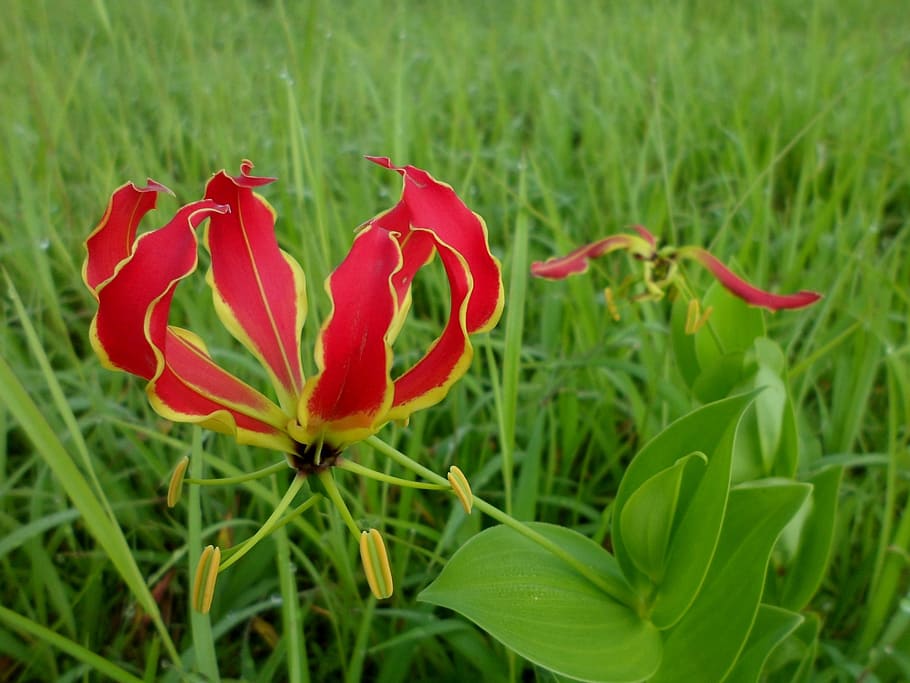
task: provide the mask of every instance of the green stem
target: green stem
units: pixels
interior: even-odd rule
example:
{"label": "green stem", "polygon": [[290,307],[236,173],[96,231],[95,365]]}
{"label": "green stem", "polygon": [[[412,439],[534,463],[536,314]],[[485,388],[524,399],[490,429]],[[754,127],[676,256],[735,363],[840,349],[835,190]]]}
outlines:
{"label": "green stem", "polygon": [[248,540],[234,548],[229,557],[221,562],[219,569],[220,573],[238,561],[260,541],[279,527],[281,518],[305,482],[305,477],[298,474],[273,512],[260,529]]}
{"label": "green stem", "polygon": [[449,487],[448,480],[429,469],[421,465],[406,455],[375,436],[370,436],[364,441],[375,450],[387,456],[404,467],[429,480],[445,486]]}
{"label": "green stem", "polygon": [[448,490],[450,487],[448,483],[444,485],[440,484],[428,483],[405,479],[385,474],[348,460],[340,460],[335,467],[342,469],[379,481],[399,486],[427,490]]}
{"label": "green stem", "polygon": [[266,477],[288,468],[287,462],[279,462],[262,469],[252,472],[232,477],[214,478],[207,479],[195,478],[186,478],[183,483],[201,486],[211,486],[230,485],[242,483],[253,480]]}
{"label": "green stem", "polygon": [[[575,558],[559,546],[538,532],[482,499],[473,496],[474,506],[492,518],[506,525],[555,555],[571,566],[594,585],[621,603],[631,606],[637,606],[639,601],[637,597],[628,585],[614,578],[595,571]],[[405,454],[374,436],[366,438],[367,443],[377,451],[389,457],[402,466],[429,480],[442,484],[448,480],[416,462]]]}
{"label": "green stem", "polygon": [[295,508],[274,525],[271,531],[273,532],[282,528],[323,499],[323,495],[316,493],[299,506]]}
{"label": "green stem", "polygon": [[317,476],[325,488],[328,495],[338,510],[349,529],[354,536],[359,539],[361,534],[361,530],[353,518],[335,482],[331,469],[324,469],[319,472]]}

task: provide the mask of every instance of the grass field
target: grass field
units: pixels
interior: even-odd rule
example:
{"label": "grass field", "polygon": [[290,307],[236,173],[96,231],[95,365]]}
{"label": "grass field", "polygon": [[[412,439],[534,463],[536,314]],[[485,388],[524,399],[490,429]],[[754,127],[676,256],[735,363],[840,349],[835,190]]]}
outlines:
{"label": "grass field", "polygon": [[[555,284],[529,279],[529,263],[640,222],[669,243],[707,245],[752,281],[776,290],[816,289],[826,296],[815,308],[769,316],[770,334],[787,349],[800,430],[803,469],[825,460],[846,464],[829,573],[811,606],[824,622],[812,681],[910,680],[910,515],[902,515],[910,488],[910,161],[910,16],[900,0],[775,0],[759,3],[434,2],[292,2],[288,0],[127,3],[10,0],[0,23],[0,258],[4,275],[0,341],[0,681],[189,680],[416,680],[552,681],[553,675],[522,660],[459,616],[415,600],[458,547],[490,521],[464,512],[446,495],[387,486],[340,471],[337,477],[357,518],[385,530],[397,592],[388,602],[369,598],[354,541],[331,506],[319,505],[261,545],[220,578],[210,621],[189,611],[190,571],[203,545],[248,537],[268,517],[286,485],[284,475],[224,489],[191,489],[180,506],[168,510],[164,500],[171,468],[185,454],[210,477],[267,467],[277,455],[159,419],[147,404],[140,381],[102,368],[88,343],[94,303],[80,276],[85,240],[117,185],[152,177],[173,189],[181,203],[197,198],[211,173],[251,158],[261,174],[280,178],[264,192],[278,212],[279,241],[305,268],[310,299],[303,360],[311,373],[314,336],[329,308],[322,281],[347,252],[356,227],[397,200],[399,179],[361,159],[366,153],[420,166],[450,184],[487,223],[494,252],[503,262],[507,299],[503,323],[477,342],[473,367],[443,403],[379,435],[437,473],[457,462],[478,492],[520,519],[559,522],[604,543],[617,484],[629,459],[650,436],[697,404],[678,377],[668,340],[668,304],[622,302],[619,323],[608,316],[599,291],[628,271],[624,257],[603,261],[592,275]],[[216,358],[255,384],[265,379],[218,322],[201,275],[184,285],[176,316],[204,336]],[[436,335],[446,307],[442,278],[432,273],[417,283],[414,312],[396,347],[418,352]],[[397,476],[410,475],[364,446],[354,446],[350,458]],[[161,215],[179,204],[167,197]]]}

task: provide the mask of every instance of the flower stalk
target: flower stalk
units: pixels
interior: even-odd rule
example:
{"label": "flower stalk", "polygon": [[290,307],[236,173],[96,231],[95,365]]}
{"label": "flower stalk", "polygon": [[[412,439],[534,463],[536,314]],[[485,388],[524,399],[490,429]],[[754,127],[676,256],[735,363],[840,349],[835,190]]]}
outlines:
{"label": "flower stalk", "polygon": [[230,553],[222,563],[219,572],[228,568],[238,561],[262,540],[275,530],[280,524],[282,517],[305,482],[307,477],[297,474],[278,505],[260,529],[251,537],[228,551]]}

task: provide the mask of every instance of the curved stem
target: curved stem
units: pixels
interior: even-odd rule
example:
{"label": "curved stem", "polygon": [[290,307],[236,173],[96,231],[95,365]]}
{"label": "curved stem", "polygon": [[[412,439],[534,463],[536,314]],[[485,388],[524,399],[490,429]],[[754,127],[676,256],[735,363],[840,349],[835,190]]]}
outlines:
{"label": "curved stem", "polygon": [[[636,609],[640,600],[628,584],[616,578],[596,571],[578,560],[558,545],[525,524],[479,497],[474,496],[474,506],[492,518],[506,525],[555,555],[571,566],[594,585],[616,600]],[[433,472],[375,436],[366,438],[367,443],[377,451],[389,457],[404,467],[430,480],[449,487],[448,480]]]}
{"label": "curved stem", "polygon": [[331,469],[325,469],[318,472],[318,478],[325,488],[328,495],[331,500],[340,513],[345,523],[355,538],[359,538],[361,534],[361,530],[355,521],[342,497],[332,474]]}
{"label": "curved stem", "polygon": [[287,462],[279,462],[262,469],[232,477],[214,478],[207,479],[195,478],[185,478],[183,483],[201,486],[210,486],[229,485],[236,484],[265,477],[278,472],[288,467]]}
{"label": "curved stem", "polygon": [[336,467],[342,469],[379,481],[399,486],[427,490],[446,490],[450,488],[449,484],[440,484],[420,482],[401,478],[385,474],[348,460],[342,460],[336,463]]}
{"label": "curved stem", "polygon": [[220,573],[239,560],[261,540],[267,536],[278,527],[282,516],[289,506],[305,481],[305,477],[298,474],[294,479],[287,491],[273,512],[260,529],[246,541],[236,547],[229,557],[222,561],[219,569]]}
{"label": "curved stem", "polygon": [[445,486],[447,488],[451,488],[447,479],[427,468],[421,465],[406,455],[375,436],[371,436],[364,440],[369,445],[375,450],[387,456],[404,467],[429,480]]}

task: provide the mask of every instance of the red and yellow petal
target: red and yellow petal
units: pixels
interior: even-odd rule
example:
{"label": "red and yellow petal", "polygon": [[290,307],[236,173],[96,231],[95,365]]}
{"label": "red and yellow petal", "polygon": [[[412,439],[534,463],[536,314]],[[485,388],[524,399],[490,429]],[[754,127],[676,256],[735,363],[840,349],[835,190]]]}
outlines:
{"label": "red and yellow petal", "polygon": [[644,233],[639,231],[640,236],[628,234],[618,234],[609,236],[593,243],[582,246],[561,257],[553,257],[542,262],[534,262],[531,266],[531,274],[536,277],[548,279],[564,279],[572,275],[584,273],[588,270],[590,260],[614,251],[622,249],[645,256],[652,251],[656,242],[652,235],[643,228]]}
{"label": "red and yellow petal", "polygon": [[402,265],[400,248],[395,236],[371,224],[357,235],[348,255],[328,278],[325,286],[333,305],[332,312],[320,331],[315,352],[318,373],[307,381],[298,406],[298,424],[290,427],[292,437],[304,443],[311,443],[321,438],[327,439],[336,449],[374,433],[385,420],[393,397],[393,386],[390,378],[391,354],[389,334],[396,322],[399,306],[394,279]]}
{"label": "red and yellow petal", "polygon": [[[92,323],[91,342],[106,366],[151,379],[158,370],[158,349],[163,348],[171,300],[177,283],[195,270],[197,262],[196,227],[209,216],[225,209],[211,201],[200,201],[182,207],[168,224],[137,239],[128,256],[119,263],[114,274],[104,280],[95,291],[98,302],[98,310]],[[111,235],[116,230],[111,224]]]}
{"label": "red and yellow petal", "polygon": [[493,328],[498,321],[502,311],[504,300],[500,264],[490,251],[486,227],[482,219],[468,208],[449,185],[438,181],[425,171],[410,165],[402,167],[395,166],[386,157],[366,157],[371,161],[399,173],[404,181],[401,199],[391,210],[374,218],[372,222],[405,238],[413,228],[425,229],[433,236],[434,240],[448,245],[464,259],[474,283],[473,290],[467,303],[466,324],[469,333],[483,332]]}
{"label": "red and yellow petal", "polygon": [[98,288],[102,283],[113,275],[118,265],[131,254],[138,226],[142,218],[156,205],[159,192],[172,193],[164,186],[149,179],[146,186],[139,187],[132,183],[127,183],[113,192],[103,218],[86,239],[87,257],[83,265],[83,278],[89,290],[95,295]]}
{"label": "red and yellow petal", "polygon": [[466,259],[454,248],[442,242],[437,242],[437,247],[450,284],[450,316],[442,333],[418,362],[394,382],[395,393],[393,403],[386,419],[403,421],[412,413],[436,403],[443,399],[453,384],[465,374],[473,356],[466,319],[474,284]]}
{"label": "red and yellow petal", "polygon": [[146,390],[150,403],[159,414],[173,421],[197,423],[205,427],[234,437],[239,443],[259,446],[285,452],[294,452],[294,442],[286,433],[287,415],[275,404],[259,392],[215,364],[201,340],[189,331],[169,326],[163,353],[164,363],[159,375],[148,384]]}
{"label": "red and yellow petal", "polygon": [[784,309],[794,309],[808,306],[821,299],[821,294],[807,290],[802,290],[793,294],[779,295],[757,288],[737,276],[731,271],[718,259],[705,249],[697,247],[685,247],[678,250],[678,256],[682,258],[692,258],[708,269],[728,291],[751,305],[766,308],[773,311]]}
{"label": "red and yellow petal", "polygon": [[[171,302],[178,283],[195,270],[197,263],[197,228],[206,218],[228,209],[207,199],[182,207],[168,224],[141,237],[133,243],[108,277],[101,268],[87,268],[87,283],[99,282],[93,292],[98,299],[98,311],[92,322],[91,342],[105,366],[134,374],[148,380],[147,392],[152,406],[162,415],[173,420],[200,423],[207,427],[232,434],[242,441],[285,450],[293,445],[283,429],[286,415],[265,397],[216,366],[197,337],[167,325]],[[138,212],[109,212],[107,221],[102,223],[106,236],[92,243],[93,250],[116,235],[122,238],[135,234]],[[113,246],[102,250],[114,255]]]}
{"label": "red and yellow petal", "polygon": [[413,230],[403,238],[398,238],[402,256],[402,267],[393,277],[392,282],[395,289],[398,303],[398,312],[389,333],[389,343],[393,344],[404,323],[410,309],[412,297],[411,288],[416,273],[424,266],[431,262],[436,252],[435,240],[429,233]]}
{"label": "red and yellow petal", "polygon": [[259,178],[248,175],[253,165],[244,161],[240,176],[233,177],[221,171],[208,182],[205,197],[230,207],[230,213],[213,216],[206,233],[206,243],[211,255],[211,269],[207,277],[213,289],[215,306],[221,320],[233,335],[260,359],[272,378],[281,404],[288,413],[293,413],[304,382],[300,356],[300,335],[306,313],[305,278],[299,265],[278,247],[274,229],[275,212],[263,198],[253,192],[253,188],[271,182],[272,178]]}

